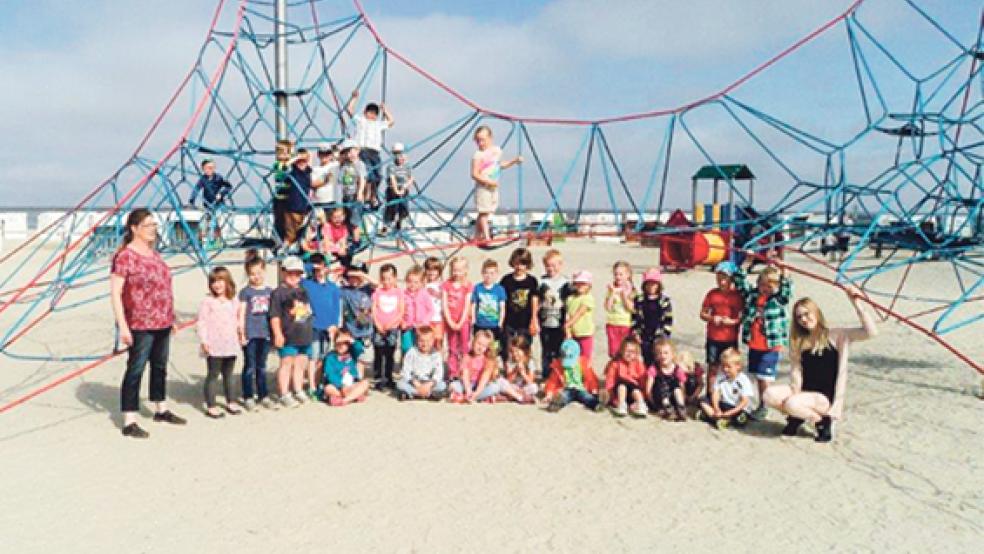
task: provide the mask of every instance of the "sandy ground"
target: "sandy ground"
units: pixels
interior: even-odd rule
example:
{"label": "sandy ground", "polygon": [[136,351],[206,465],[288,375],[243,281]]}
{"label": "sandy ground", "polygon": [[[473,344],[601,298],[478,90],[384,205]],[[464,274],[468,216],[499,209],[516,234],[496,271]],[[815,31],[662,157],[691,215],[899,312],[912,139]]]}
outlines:
{"label": "sandy ground", "polygon": [[[119,436],[118,399],[123,358],[112,361],[0,417],[0,495],[6,506],[0,513],[0,550],[7,552],[108,552],[124,547],[140,552],[443,551],[785,551],[972,552],[984,545],[984,441],[980,377],[923,336],[889,320],[876,340],[854,346],[845,420],[833,445],[815,445],[807,429],[796,439],[777,438],[783,422],[777,414],[742,431],[717,431],[704,424],[615,419],[572,406],[555,416],[524,406],[405,403],[376,394],[363,404],[342,409],[310,404],[294,410],[256,413],[212,422],[201,415],[203,369],[192,330],[177,333],[172,344],[168,394],[175,411],[191,420],[186,428],[168,427],[145,420],[151,440],[125,440]],[[19,353],[65,356],[106,352],[111,342],[109,301],[101,300],[54,317],[17,344]],[[703,327],[697,316],[700,299],[714,281],[710,272],[696,271],[665,278],[676,308],[678,340],[702,359]],[[579,240],[562,245],[568,272],[587,267],[603,286],[615,259],[627,259],[640,269],[656,261],[657,250]],[[4,360],[0,380],[0,405],[76,367],[79,363]],[[795,295],[817,298],[833,325],[854,323],[853,311],[841,293],[806,278],[794,278]],[[178,310],[192,315],[204,289],[202,275],[190,272],[175,279]],[[979,324],[947,336],[975,360],[984,360]],[[933,291],[939,273],[925,265],[912,273],[910,292]],[[467,251],[475,278],[485,252]],[[18,310],[0,316],[0,329],[10,325]],[[504,263],[508,248],[492,254]]]}

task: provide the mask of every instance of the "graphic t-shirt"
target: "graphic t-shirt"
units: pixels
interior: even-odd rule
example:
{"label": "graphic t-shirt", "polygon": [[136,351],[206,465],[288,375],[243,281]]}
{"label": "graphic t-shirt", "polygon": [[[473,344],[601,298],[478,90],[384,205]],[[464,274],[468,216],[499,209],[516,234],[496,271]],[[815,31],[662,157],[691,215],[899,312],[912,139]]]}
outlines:
{"label": "graphic t-shirt", "polygon": [[483,283],[478,283],[474,289],[472,300],[476,307],[476,314],[475,327],[486,329],[498,328],[501,314],[500,309],[500,303],[506,302],[506,294],[504,288],[498,284],[494,284],[490,287],[486,287]]}
{"label": "graphic t-shirt", "polygon": [[[623,295],[617,290],[608,290],[606,294],[606,302],[609,297],[613,299],[612,309],[607,311],[607,317],[606,321],[608,325],[626,327],[632,326],[632,313],[628,308],[623,299]],[[633,289],[631,285],[628,285],[623,288],[627,289],[629,298],[632,298],[632,293]]]}
{"label": "graphic t-shirt", "polygon": [[[739,320],[743,309],[743,301],[740,293],[736,290],[723,291],[719,289],[712,289],[706,295],[703,301],[702,310],[710,308],[712,316],[722,316],[732,319]],[[723,342],[737,342],[739,325],[717,325],[712,322],[707,322],[707,338],[712,341]]]}
{"label": "graphic t-shirt", "polygon": [[562,275],[554,277],[548,277],[544,276],[539,279],[540,287],[538,293],[540,300],[540,306],[539,319],[542,327],[554,329],[562,327],[564,322],[564,308],[565,302],[571,291],[568,279]]}
{"label": "graphic t-shirt", "polygon": [[270,318],[280,318],[281,326],[285,340],[285,345],[298,346],[306,346],[311,344],[313,339],[312,318],[312,312],[307,292],[302,287],[292,288],[285,286],[279,286],[271,295]]}
{"label": "graphic t-shirt", "polygon": [[505,326],[514,329],[527,329],[532,321],[532,299],[539,293],[539,284],[536,278],[527,274],[523,280],[517,280],[512,273],[502,277],[500,284],[507,295],[506,306]]}
{"label": "graphic t-shirt", "polygon": [[343,202],[348,203],[356,201],[359,188],[359,178],[365,178],[367,174],[364,164],[360,161],[352,163],[346,163],[340,166],[338,176],[338,182],[341,188]]}
{"label": "graphic t-shirt", "polygon": [[425,290],[431,300],[433,307],[431,322],[436,323],[443,321],[442,300],[442,291],[441,282],[436,281],[425,284]]}
{"label": "graphic t-shirt", "polygon": [[388,289],[377,288],[372,297],[372,304],[373,314],[377,323],[381,327],[392,328],[402,321],[401,309],[404,305],[405,295],[404,291],[396,287]]}
{"label": "graphic t-shirt", "polygon": [[124,279],[122,294],[123,310],[128,327],[132,330],[157,330],[171,327],[174,322],[173,296],[171,272],[161,256],[155,251],[151,251],[149,255],[143,255],[126,246],[113,257],[111,273]]}
{"label": "graphic t-shirt", "polygon": [[268,315],[270,307],[270,299],[273,289],[269,287],[256,288],[248,286],[239,291],[238,299],[245,304],[245,334],[247,339],[270,339],[270,332]]}
{"label": "graphic t-shirt", "polygon": [[[501,148],[493,145],[483,151],[479,150],[474,153],[472,160],[478,162],[478,173],[483,177],[494,182],[498,183],[501,171],[501,167],[500,163],[502,154]],[[481,186],[476,182],[476,185]]]}
{"label": "graphic t-shirt", "polygon": [[388,186],[391,178],[395,178],[399,191],[394,191],[392,187],[387,186],[387,193],[388,197],[404,196],[407,192],[406,187],[412,175],[411,168],[408,164],[399,165],[392,163],[387,166],[385,175]]}
{"label": "graphic t-shirt", "polygon": [[580,360],[569,367],[565,366],[563,368],[564,374],[565,388],[572,388],[581,390],[585,390],[583,382],[583,375]]}
{"label": "graphic t-shirt", "polygon": [[372,301],[371,296],[373,292],[372,286],[368,284],[358,288],[346,286],[341,289],[342,317],[344,327],[357,339],[364,339],[370,337],[373,333],[372,310]]}
{"label": "graphic t-shirt", "polygon": [[[740,404],[742,398],[752,399],[755,393],[751,382],[745,373],[737,373],[735,380],[730,380],[722,370],[718,375],[715,381],[714,386],[720,396],[720,401],[736,406]],[[752,403],[750,400],[744,411],[750,411]]]}

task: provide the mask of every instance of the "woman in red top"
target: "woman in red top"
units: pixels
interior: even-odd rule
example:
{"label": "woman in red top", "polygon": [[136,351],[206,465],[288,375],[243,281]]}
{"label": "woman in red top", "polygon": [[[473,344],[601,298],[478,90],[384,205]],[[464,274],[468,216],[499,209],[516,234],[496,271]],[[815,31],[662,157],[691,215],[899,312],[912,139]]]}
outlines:
{"label": "woman in red top", "polygon": [[169,411],[165,403],[166,373],[170,336],[174,321],[173,295],[170,270],[155,248],[157,236],[157,223],[149,209],[134,209],[128,216],[122,245],[113,257],[110,282],[112,305],[121,343],[129,349],[127,364],[121,387],[121,408],[123,416],[122,435],[137,438],[145,438],[149,436],[135,421],[139,406],[139,394],[142,375],[149,360],[151,368],[149,400],[156,403],[154,421],[181,425],[187,422]]}

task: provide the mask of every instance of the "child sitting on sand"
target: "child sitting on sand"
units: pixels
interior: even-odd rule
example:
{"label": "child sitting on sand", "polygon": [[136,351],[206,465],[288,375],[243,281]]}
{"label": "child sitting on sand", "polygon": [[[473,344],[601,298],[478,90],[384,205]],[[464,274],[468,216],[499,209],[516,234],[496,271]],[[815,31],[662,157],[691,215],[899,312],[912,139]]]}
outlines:
{"label": "child sitting on sand", "polygon": [[694,356],[688,351],[678,351],[676,358],[676,363],[685,373],[685,380],[683,384],[683,388],[686,402],[688,405],[697,406],[701,395],[704,389],[705,376],[703,367],[695,361]]}
{"label": "child sitting on sand", "polygon": [[343,406],[351,402],[364,400],[369,390],[369,382],[364,379],[364,374],[361,368],[352,352],[353,337],[349,331],[342,329],[335,335],[334,350],[325,357],[323,363],[323,379],[324,383],[323,398],[333,406]]}
{"label": "child sitting on sand", "polygon": [[[683,384],[686,380],[686,372],[676,364],[676,348],[670,339],[664,337],[657,340],[654,346],[655,365],[649,368],[649,373],[646,390],[649,391],[651,405],[657,410],[661,418],[676,421],[685,421],[685,401],[683,389]],[[670,413],[671,406],[674,412],[671,418]]]}
{"label": "child sitting on sand", "polygon": [[747,423],[754,391],[750,380],[741,370],[741,355],[737,349],[730,348],[721,353],[721,371],[716,378],[708,398],[700,405],[703,417],[707,421],[721,429],[731,424],[742,426]]}
{"label": "child sitting on sand", "polygon": [[489,330],[480,330],[475,332],[469,351],[461,360],[460,375],[451,385],[452,391],[451,401],[458,403],[472,403],[494,398],[499,391],[494,378],[497,368],[498,359],[491,347],[494,338]]}
{"label": "child sitting on sand", "polygon": [[[622,342],[616,355],[608,364],[605,371],[605,384],[609,400],[614,406],[613,412],[616,417],[624,417],[630,413],[637,417],[646,417],[648,410],[645,400],[645,391],[647,375],[647,369],[641,358],[641,347],[638,341],[633,337],[627,337]],[[628,406],[631,400],[631,408]]]}
{"label": "child sitting on sand", "polygon": [[581,354],[580,345],[574,339],[566,339],[560,346],[560,357],[554,361],[550,377],[545,386],[545,395],[544,400],[549,403],[547,411],[554,414],[559,411],[572,401],[578,402],[591,410],[597,410],[601,408],[601,404],[597,396],[598,388],[597,378],[591,366],[589,358]]}
{"label": "child sitting on sand", "polygon": [[508,349],[508,357],[506,362],[504,375],[496,381],[501,394],[517,402],[529,404],[533,403],[538,390],[536,375],[536,365],[532,360],[530,344],[524,336],[515,336],[509,340]]}
{"label": "child sitting on sand", "polygon": [[216,403],[215,385],[221,374],[226,401],[226,411],[234,415],[242,413],[233,391],[232,376],[240,345],[238,338],[238,303],[234,301],[236,288],[229,271],[225,267],[217,266],[210,273],[208,279],[209,294],[202,301],[198,314],[197,329],[202,355],[206,357],[207,371],[204,388],[207,409],[205,414],[213,418],[223,417],[224,413],[220,411]]}
{"label": "child sitting on sand", "polygon": [[438,400],[443,397],[446,390],[446,385],[444,381],[444,362],[439,351],[434,348],[435,336],[432,328],[428,325],[424,325],[416,329],[416,338],[415,345],[408,350],[403,357],[401,371],[401,377],[396,386],[398,391],[398,399],[402,401],[417,398],[424,398],[432,400]]}
{"label": "child sitting on sand", "polygon": [[480,243],[491,240],[490,217],[496,212],[499,202],[499,182],[501,170],[523,162],[522,157],[517,157],[505,162],[501,162],[502,152],[500,148],[493,143],[492,131],[489,126],[482,125],[475,131],[474,139],[478,149],[473,155],[471,163],[471,177],[474,181],[476,188],[475,192],[476,208],[478,215],[476,222],[475,239]]}

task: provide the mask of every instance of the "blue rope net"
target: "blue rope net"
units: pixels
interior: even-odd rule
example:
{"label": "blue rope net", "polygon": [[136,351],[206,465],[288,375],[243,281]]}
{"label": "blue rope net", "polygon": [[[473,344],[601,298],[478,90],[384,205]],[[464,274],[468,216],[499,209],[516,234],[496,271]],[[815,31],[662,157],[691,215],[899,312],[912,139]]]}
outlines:
{"label": "blue rope net", "polygon": [[[769,173],[773,200],[753,202],[745,187],[722,170],[718,182],[735,201],[736,249],[782,247],[817,253],[830,235],[846,238],[847,252],[834,268],[838,281],[854,283],[873,296],[921,303],[935,333],[943,334],[981,321],[984,313],[966,307],[984,294],[984,184],[981,176],[984,49],[980,26],[975,36],[956,37],[914,1],[878,7],[900,11],[929,25],[920,39],[944,45],[950,53],[929,70],[918,71],[894,53],[885,36],[866,23],[866,2],[823,31],[821,39],[839,44],[846,70],[832,89],[856,91],[858,113],[843,115],[850,136],[838,140],[796,124],[756,100],[756,92],[770,86],[771,73],[763,73],[723,93],[677,109],[628,118],[564,123],[509,117],[443,96],[455,119],[434,124],[432,132],[399,139],[406,144],[418,186],[404,199],[411,215],[401,230],[382,233],[384,204],[366,215],[362,254],[433,251],[444,256],[453,250],[438,247],[468,241],[472,234],[473,189],[467,176],[467,144],[478,125],[492,125],[503,151],[525,157],[525,164],[505,175],[503,191],[516,215],[494,218],[496,234],[598,232],[598,209],[611,214],[604,232],[658,235],[680,232],[664,225],[674,192],[695,164],[717,166],[734,162],[735,151],[759,161]],[[357,114],[367,99],[385,102],[417,86],[445,95],[376,40],[368,20],[345,1],[298,0],[290,2],[286,36],[290,52],[291,89],[274,87],[272,2],[252,0],[227,7],[207,36],[194,66],[169,108],[187,101],[192,117],[171,108],[133,156],[71,212],[40,231],[20,255],[0,264],[0,302],[17,317],[0,339],[0,351],[12,358],[31,360],[85,360],[105,356],[105,348],[85,355],[24,354],[12,345],[44,320],[106,298],[110,254],[118,247],[125,215],[133,207],[150,207],[161,220],[161,250],[179,271],[205,270],[230,251],[252,247],[279,248],[271,212],[277,98],[288,99],[288,134],[300,148],[342,140],[351,124],[343,109],[350,90],[360,91]],[[231,185],[231,194],[207,217],[187,205],[207,157]],[[935,263],[941,272],[939,293],[930,298],[909,294],[904,287],[909,268],[922,263]],[[161,131],[168,123],[186,130],[170,149]],[[711,141],[707,129],[728,129],[729,145]],[[24,288],[24,273],[40,265],[42,272]],[[796,50],[780,64],[797,64]],[[862,157],[866,171],[855,170]],[[404,105],[397,116],[413,110]]]}

